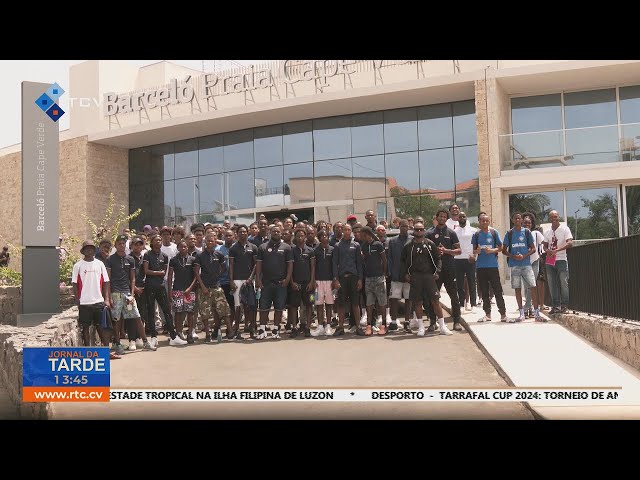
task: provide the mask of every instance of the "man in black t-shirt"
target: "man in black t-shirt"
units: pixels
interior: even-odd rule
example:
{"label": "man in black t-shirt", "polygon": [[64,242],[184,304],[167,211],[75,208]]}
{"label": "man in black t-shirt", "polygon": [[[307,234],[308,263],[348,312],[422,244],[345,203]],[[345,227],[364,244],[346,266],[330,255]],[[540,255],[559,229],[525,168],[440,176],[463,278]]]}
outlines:
{"label": "man in black t-shirt", "polygon": [[[438,225],[428,230],[426,234],[426,238],[434,242],[438,248],[442,261],[442,270],[436,283],[439,292],[443,284],[451,301],[452,311],[454,323],[453,330],[462,330],[460,305],[457,290],[456,279],[455,256],[461,254],[461,248],[457,234],[451,229],[447,227],[446,223],[449,217],[449,211],[442,209],[437,212],[436,217]],[[436,314],[431,306],[431,303],[425,302],[425,309],[427,309],[430,321],[430,325],[427,331],[436,331]]]}
{"label": "man in black t-shirt", "polygon": [[326,230],[320,230],[318,233],[318,239],[320,243],[313,252],[316,260],[316,297],[315,301],[318,320],[318,327],[312,332],[312,336],[330,336],[334,333],[329,322],[332,317],[332,313],[334,301],[332,282],[334,277],[333,272],[333,259],[332,259],[334,247],[329,244],[329,237]]}
{"label": "man in black t-shirt", "polygon": [[[384,245],[379,241],[374,241],[374,234],[370,227],[366,226],[361,229],[361,236],[363,240],[363,245],[364,275],[365,279],[364,288],[366,296],[366,306],[368,322],[365,331],[365,335],[370,336],[376,327],[376,319],[378,313],[382,315],[382,325],[378,332],[381,335],[386,334],[386,309],[387,299],[385,279],[387,271],[387,260]],[[378,307],[374,316],[374,307],[377,303]]]}
{"label": "man in black t-shirt", "polygon": [[151,236],[151,250],[145,253],[143,260],[145,278],[145,292],[147,303],[147,326],[151,331],[151,345],[157,348],[157,335],[154,318],[156,300],[166,320],[166,328],[169,330],[171,339],[170,345],[187,345],[186,341],[181,339],[177,334],[174,324],[168,297],[167,291],[164,286],[164,281],[168,268],[168,256],[161,251],[162,239],[158,234]]}
{"label": "man in black t-shirt", "polygon": [[268,314],[273,303],[274,310],[274,329],[271,336],[276,339],[280,339],[280,323],[282,319],[282,313],[285,309],[287,297],[287,288],[292,278],[293,264],[292,248],[288,245],[281,241],[281,227],[274,226],[271,230],[271,239],[258,247],[256,270],[256,286],[260,294],[259,304],[260,316],[260,326],[256,339],[267,339]]}
{"label": "man in black t-shirt", "polygon": [[[207,342],[215,341],[221,328],[221,318],[224,318],[227,329],[226,336],[228,340],[234,339],[234,334],[230,319],[231,311],[220,283],[220,276],[225,272],[225,256],[215,249],[217,243],[215,234],[209,233],[205,238],[206,248],[195,257],[194,270],[199,286],[199,314],[205,328]],[[212,336],[209,327],[209,321],[213,316],[214,322],[214,331]]]}
{"label": "man in black t-shirt", "polygon": [[[249,331],[251,338],[255,337],[256,310],[245,304],[241,305],[240,290],[244,284],[253,286],[253,280],[255,276],[255,267],[257,252],[258,249],[255,244],[248,242],[248,229],[246,225],[240,225],[237,230],[238,241],[232,245],[229,251],[230,281],[230,286],[233,292],[236,311],[236,318],[239,319],[241,315],[241,310],[244,310],[245,324],[245,332]],[[241,335],[238,329],[237,337]],[[235,327],[239,329],[239,325]]]}
{"label": "man in black t-shirt", "polygon": [[[143,348],[154,351],[155,349],[147,340],[139,311],[135,299],[135,286],[136,276],[135,259],[131,256],[125,254],[125,249],[128,238],[124,235],[119,235],[115,241],[116,253],[108,257],[105,263],[110,280],[111,290],[111,310],[114,323],[113,331],[116,354],[121,355],[125,352],[120,342],[120,338],[124,336],[124,326],[125,320],[129,325],[129,331],[136,330],[143,341]],[[129,337],[129,350],[136,350],[135,335]]]}
{"label": "man in black t-shirt", "polygon": [[[146,297],[144,293],[144,289],[145,279],[143,261],[143,255],[146,250],[144,240],[141,236],[134,236],[130,241],[131,256],[134,260],[135,264],[135,275],[134,296],[137,307],[141,317],[141,322],[144,329],[147,324],[146,318],[147,312]],[[137,325],[130,323],[127,330],[131,348],[131,340],[135,339],[136,348],[143,348],[142,336],[138,332]],[[150,334],[145,328],[145,333]]]}
{"label": "man in black t-shirt", "polygon": [[111,241],[107,238],[103,238],[99,244],[99,251],[96,253],[95,258],[101,261],[106,265],[107,259],[109,258],[112,246]]}
{"label": "man in black t-shirt", "polygon": [[305,311],[304,317],[301,321],[301,326],[305,337],[311,337],[310,326],[311,313],[313,304],[311,297],[315,287],[315,266],[314,249],[305,243],[306,239],[306,232],[304,228],[298,228],[295,232],[295,245],[293,248],[293,263],[292,281],[289,286],[288,294],[289,320],[292,324],[291,337],[295,338],[298,334],[297,324],[298,320],[298,307],[302,306]]}
{"label": "man in black t-shirt", "polygon": [[187,317],[188,328],[187,343],[192,345],[194,342],[193,331],[195,327],[194,323],[195,297],[194,287],[196,282],[193,267],[195,258],[188,253],[188,246],[186,240],[182,239],[177,242],[178,255],[172,258],[169,263],[168,280],[168,295],[172,302],[175,314],[176,330],[181,338],[183,329],[185,316]]}

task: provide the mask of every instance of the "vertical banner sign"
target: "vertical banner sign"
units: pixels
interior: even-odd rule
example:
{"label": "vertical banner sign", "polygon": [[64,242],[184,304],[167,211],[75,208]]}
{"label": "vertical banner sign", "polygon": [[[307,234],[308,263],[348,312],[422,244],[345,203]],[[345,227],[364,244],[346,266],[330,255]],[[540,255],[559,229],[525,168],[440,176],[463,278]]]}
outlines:
{"label": "vertical banner sign", "polygon": [[59,259],[56,247],[59,245],[59,125],[57,121],[65,113],[58,104],[59,98],[65,91],[56,83],[50,84],[31,82],[22,82],[22,243],[25,248],[22,255],[23,283],[22,314],[18,316],[18,326],[38,325],[59,311]]}
{"label": "vertical banner sign", "polygon": [[108,402],[110,395],[110,353],[108,347],[26,347],[23,351],[23,402]]}

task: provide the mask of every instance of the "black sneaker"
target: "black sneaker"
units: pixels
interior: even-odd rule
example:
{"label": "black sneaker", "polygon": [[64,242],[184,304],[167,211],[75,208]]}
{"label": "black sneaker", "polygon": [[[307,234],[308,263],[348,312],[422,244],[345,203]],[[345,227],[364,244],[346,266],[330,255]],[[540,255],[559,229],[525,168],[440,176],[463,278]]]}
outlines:
{"label": "black sneaker", "polygon": [[194,343],[194,339],[192,335],[190,334],[188,334],[186,339],[188,344],[192,344]]}
{"label": "black sneaker", "polygon": [[284,330],[285,332],[289,332],[292,331],[292,327],[293,328],[291,323],[286,323]]}
{"label": "black sneaker", "polygon": [[337,319],[336,318],[332,318],[331,323],[331,328],[335,330],[338,327],[339,323]]}
{"label": "black sneaker", "polygon": [[430,324],[426,331],[431,332],[435,332],[437,328],[436,329],[436,324]]}
{"label": "black sneaker", "polygon": [[249,332],[250,335],[250,339],[255,339],[256,337],[256,330],[254,329],[250,329]]}
{"label": "black sneaker", "polygon": [[561,313],[561,310],[559,308],[555,307],[553,307],[549,312],[550,315]]}
{"label": "black sneaker", "polygon": [[205,342],[208,343],[210,343],[212,340],[211,334],[209,333],[207,333],[205,338]]}
{"label": "black sneaker", "polygon": [[298,336],[298,332],[299,333],[297,328],[293,327],[290,332],[290,338],[295,338]]}
{"label": "black sneaker", "polygon": [[365,332],[364,331],[361,327],[357,327],[356,330],[356,335],[359,336],[365,336]]}
{"label": "black sneaker", "polygon": [[388,330],[391,331],[396,331],[398,330],[398,326],[396,322],[391,322],[388,327]]}
{"label": "black sneaker", "polygon": [[410,321],[405,321],[403,325],[405,333],[412,333],[410,326]]}
{"label": "black sneaker", "polygon": [[304,330],[304,336],[307,338],[311,337],[311,334],[309,326],[308,328],[307,326]]}
{"label": "black sneaker", "polygon": [[243,341],[244,339],[242,335],[239,330],[238,330],[234,338],[236,340]]}
{"label": "black sneaker", "polygon": [[333,336],[341,336],[345,335],[345,332],[343,327],[337,327],[334,332]]}

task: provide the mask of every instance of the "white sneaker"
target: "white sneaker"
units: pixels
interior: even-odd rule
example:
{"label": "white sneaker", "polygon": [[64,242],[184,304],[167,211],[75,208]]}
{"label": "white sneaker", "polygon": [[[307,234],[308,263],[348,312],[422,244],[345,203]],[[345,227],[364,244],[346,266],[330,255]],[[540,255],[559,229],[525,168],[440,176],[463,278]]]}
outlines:
{"label": "white sneaker", "polygon": [[466,312],[470,312],[471,311],[471,307],[469,302],[465,302],[464,309]]}
{"label": "white sneaker", "polygon": [[474,306],[470,306],[470,313],[475,314],[476,312],[476,307]]}
{"label": "white sneaker", "polygon": [[286,310],[285,309],[282,313],[282,319],[285,323],[288,319],[288,311]]}
{"label": "white sneaker", "polygon": [[423,336],[425,335],[425,331],[424,324],[420,326],[418,326],[418,330],[417,335],[419,336]]}
{"label": "white sneaker", "polygon": [[507,322],[509,320],[507,316],[506,315],[502,315],[500,321],[503,322]]}
{"label": "white sneaker", "polygon": [[347,329],[346,328],[346,333],[351,333],[349,334],[355,333],[357,329],[356,326],[352,326]]}
{"label": "white sneaker", "polygon": [[419,327],[417,317],[415,312],[414,311],[413,317],[410,321],[410,328],[412,329],[417,328]]}
{"label": "white sneaker", "polygon": [[386,324],[389,325],[392,323],[392,319],[389,313],[387,313],[386,320]]}
{"label": "white sneaker", "polygon": [[327,336],[332,336],[334,333],[334,331],[328,323],[324,328],[324,335]]}
{"label": "white sneaker", "polygon": [[367,324],[367,316],[365,312],[361,317],[360,324],[360,326],[365,327]]}
{"label": "white sneaker", "polygon": [[141,338],[137,338],[139,339],[136,339],[135,344],[137,348],[143,348],[144,344],[143,340]]}
{"label": "white sneaker", "polygon": [[446,325],[442,325],[440,329],[440,335],[453,335],[453,332],[450,331]]}
{"label": "white sneaker", "polygon": [[319,325],[315,330],[311,331],[311,336],[313,337],[322,336],[326,335],[325,330],[325,326],[323,325]]}
{"label": "white sneaker", "polygon": [[258,332],[257,336],[256,334],[256,339],[259,340],[265,339],[267,338],[267,334],[266,329],[259,329]]}
{"label": "white sneaker", "polygon": [[376,325],[372,326],[372,328],[373,332],[377,333],[381,330],[380,329],[377,325]]}
{"label": "white sneaker", "polygon": [[135,351],[136,349],[136,342],[134,341],[130,341],[129,343],[128,350],[131,351]]}
{"label": "white sneaker", "polygon": [[511,318],[507,318],[506,321],[508,323],[515,323],[519,321],[519,319],[518,318],[510,317]]}
{"label": "white sneaker", "polygon": [[479,319],[478,320],[479,323],[486,322],[484,321],[490,322],[491,320],[491,318],[489,316],[485,315]]}
{"label": "white sneaker", "polygon": [[181,339],[177,334],[176,337],[170,340],[169,344],[172,346],[176,346],[185,345],[189,342],[186,342],[188,341]]}
{"label": "white sneaker", "polygon": [[152,346],[150,342],[146,341],[148,342],[143,342],[143,346],[144,350],[156,351],[157,349],[157,347]]}
{"label": "white sneaker", "polygon": [[199,340],[199,336],[198,336],[195,328],[194,328],[191,333],[194,340]]}
{"label": "white sneaker", "polygon": [[157,349],[158,343],[157,337],[152,337],[150,341],[150,345],[155,349]]}
{"label": "white sneaker", "polygon": [[281,338],[280,334],[280,330],[274,328],[271,333],[272,333],[271,338],[275,339],[279,339]]}

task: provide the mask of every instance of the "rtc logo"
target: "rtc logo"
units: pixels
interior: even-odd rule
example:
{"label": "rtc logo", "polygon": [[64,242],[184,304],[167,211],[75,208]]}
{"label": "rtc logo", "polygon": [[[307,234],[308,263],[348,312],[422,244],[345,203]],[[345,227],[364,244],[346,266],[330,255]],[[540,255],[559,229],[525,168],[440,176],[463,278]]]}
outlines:
{"label": "rtc logo", "polygon": [[56,83],[54,83],[34,102],[56,123],[65,113],[57,103],[61,96],[66,92]]}

